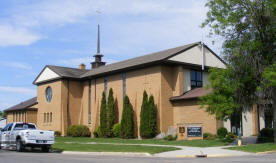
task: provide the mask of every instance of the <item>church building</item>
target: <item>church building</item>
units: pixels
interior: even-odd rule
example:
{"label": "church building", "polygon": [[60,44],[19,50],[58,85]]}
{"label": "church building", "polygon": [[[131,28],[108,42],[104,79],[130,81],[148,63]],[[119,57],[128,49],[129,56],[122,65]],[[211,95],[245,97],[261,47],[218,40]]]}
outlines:
{"label": "church building", "polygon": [[[213,67],[222,68],[226,68],[225,62],[208,47],[202,43],[198,42],[174,48],[107,65],[103,60],[103,56],[100,51],[99,26],[98,27],[98,44],[97,53],[94,55],[95,61],[91,63],[91,68],[86,68],[86,65],[80,64],[79,68],[74,68],[46,65],[41,72],[33,82],[37,87],[37,97],[24,102],[6,110],[7,114],[7,123],[15,121],[35,122],[39,129],[59,131],[65,136],[67,128],[71,125],[80,124],[88,126],[91,132],[95,131],[100,124],[100,106],[103,91],[108,97],[108,90],[112,87],[118,113],[118,122],[120,122],[122,114],[124,96],[128,95],[133,106],[135,129],[135,136],[139,137],[140,114],[144,89],[149,95],[153,95],[158,112],[158,128],[160,133],[167,133],[173,131],[178,132],[178,139],[202,139],[202,135],[207,132],[215,134],[219,127],[224,126],[231,132],[234,125],[230,121],[224,122],[215,119],[215,115],[210,115],[202,109],[198,103],[198,97],[208,94],[213,90],[204,88],[208,83],[208,69]],[[248,115],[252,129],[247,132],[248,136],[254,134],[258,118],[256,112],[251,112]]]}

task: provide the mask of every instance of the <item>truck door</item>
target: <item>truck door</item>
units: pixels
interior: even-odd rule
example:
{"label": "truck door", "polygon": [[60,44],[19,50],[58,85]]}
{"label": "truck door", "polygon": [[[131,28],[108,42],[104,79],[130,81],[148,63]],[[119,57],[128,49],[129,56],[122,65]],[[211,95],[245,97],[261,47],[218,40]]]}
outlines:
{"label": "truck door", "polygon": [[12,122],[8,127],[6,133],[6,139],[7,145],[10,145],[11,143],[11,131],[13,124]]}
{"label": "truck door", "polygon": [[7,131],[9,127],[11,124],[9,124],[5,126],[3,130],[2,128],[1,139],[1,143],[3,147],[6,147],[8,143],[7,135]]}

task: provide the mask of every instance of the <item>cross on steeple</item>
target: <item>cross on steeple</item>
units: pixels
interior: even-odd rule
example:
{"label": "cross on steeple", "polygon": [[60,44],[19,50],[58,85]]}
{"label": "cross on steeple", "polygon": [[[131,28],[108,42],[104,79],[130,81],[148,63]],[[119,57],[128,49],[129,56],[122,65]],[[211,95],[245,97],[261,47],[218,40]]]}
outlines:
{"label": "cross on steeple", "polygon": [[98,13],[98,27],[97,25],[98,29],[97,42],[97,53],[92,57],[95,57],[95,61],[91,63],[92,67],[92,69],[95,68],[99,68],[97,67],[104,66],[105,64],[105,62],[102,62],[102,58],[103,56],[100,51],[100,16],[101,12],[99,10],[95,11]]}

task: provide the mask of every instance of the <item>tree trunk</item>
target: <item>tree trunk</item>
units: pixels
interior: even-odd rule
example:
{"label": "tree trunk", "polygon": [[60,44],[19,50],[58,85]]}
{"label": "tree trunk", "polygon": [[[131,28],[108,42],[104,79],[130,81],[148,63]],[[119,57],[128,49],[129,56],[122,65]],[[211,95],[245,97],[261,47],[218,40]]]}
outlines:
{"label": "tree trunk", "polygon": [[275,95],[276,91],[276,88],[274,88],[273,90],[272,101],[273,99],[272,103],[273,101],[272,105],[273,115],[273,121],[274,135],[274,142],[276,145],[276,93]]}

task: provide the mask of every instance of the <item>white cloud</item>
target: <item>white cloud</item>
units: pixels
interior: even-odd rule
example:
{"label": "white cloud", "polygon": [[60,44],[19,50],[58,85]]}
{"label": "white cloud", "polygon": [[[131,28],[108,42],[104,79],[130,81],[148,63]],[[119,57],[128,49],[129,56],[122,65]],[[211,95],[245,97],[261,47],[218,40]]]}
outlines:
{"label": "white cloud", "polygon": [[11,62],[8,61],[4,62],[0,62],[1,64],[7,67],[17,68],[20,69],[31,70],[32,68],[32,66],[28,64],[20,62],[18,62],[10,61]]}
{"label": "white cloud", "polygon": [[31,89],[23,87],[16,87],[4,86],[0,86],[0,92],[4,92],[15,93],[28,95],[32,95],[34,96],[36,95],[36,91],[35,89]]}
{"label": "white cloud", "polygon": [[5,47],[5,46],[18,45],[29,45],[35,42],[41,38],[39,35],[31,32],[26,29],[22,28],[16,28],[9,25],[0,25],[0,46]]}

